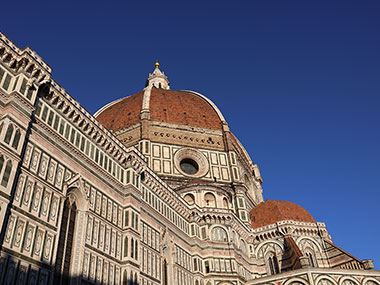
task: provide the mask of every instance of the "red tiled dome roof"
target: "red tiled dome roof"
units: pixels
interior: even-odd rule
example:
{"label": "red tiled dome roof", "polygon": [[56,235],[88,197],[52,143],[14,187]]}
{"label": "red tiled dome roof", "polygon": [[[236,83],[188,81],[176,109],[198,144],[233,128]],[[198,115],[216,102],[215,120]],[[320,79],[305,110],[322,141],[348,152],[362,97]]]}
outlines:
{"label": "red tiled dome roof", "polygon": [[[218,130],[222,130],[221,121],[215,109],[203,98],[189,91],[179,91],[167,90],[159,88],[152,88],[151,90],[149,106],[150,110],[150,120],[171,123]],[[116,131],[124,128],[139,122],[144,94],[144,90],[138,93],[120,100],[103,109],[97,115],[97,119],[106,127],[111,130]]]}
{"label": "red tiled dome roof", "polygon": [[103,110],[96,116],[98,121],[104,125],[107,129],[115,131],[137,123],[139,122],[140,114],[142,108],[142,104],[144,91],[142,91],[134,95],[124,98],[113,104],[109,107],[107,107]]}
{"label": "red tiled dome roof", "polygon": [[305,209],[298,205],[294,203],[286,201],[272,200],[268,200],[253,208],[250,212],[251,227],[257,228],[276,223],[277,222],[285,220],[290,220],[304,222],[316,223],[313,217]]}

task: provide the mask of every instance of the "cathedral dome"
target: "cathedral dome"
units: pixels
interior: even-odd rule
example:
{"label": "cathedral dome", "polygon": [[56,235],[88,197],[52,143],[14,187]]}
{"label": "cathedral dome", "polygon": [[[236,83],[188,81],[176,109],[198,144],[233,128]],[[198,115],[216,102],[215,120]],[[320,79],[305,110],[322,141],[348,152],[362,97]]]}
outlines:
{"label": "cathedral dome", "polygon": [[[236,137],[232,134],[227,123],[218,107],[209,99],[203,95],[194,91],[184,90],[178,91],[170,89],[168,77],[159,69],[159,63],[156,62],[154,71],[149,75],[144,89],[136,94],[114,101],[103,107],[94,115],[99,122],[116,136],[122,144],[128,147],[134,146],[147,158],[149,167],[174,188],[184,190],[180,187],[198,187],[198,183],[188,183],[193,179],[211,184],[218,183],[229,185],[233,181],[238,181],[244,189],[249,191],[251,199],[249,208],[263,200],[260,186],[262,179],[257,167]],[[242,177],[248,177],[243,182]]]}
{"label": "cathedral dome", "polygon": [[[169,90],[161,88],[157,88],[153,86],[150,91],[149,98],[149,105],[147,110],[150,112],[150,120],[181,125],[185,125],[194,127],[218,130],[222,129],[221,119],[215,106],[212,106],[211,102],[199,94],[191,91],[179,91]],[[143,108],[144,98],[147,95],[145,91],[140,92],[125,98],[112,102],[97,112],[96,117],[108,130],[117,131],[123,129],[140,121],[140,114]]]}
{"label": "cathedral dome", "polygon": [[99,110],[95,115],[98,121],[100,122],[108,129],[115,132],[139,123],[142,119],[148,119],[153,122],[166,123],[219,131],[222,130],[222,124],[224,121],[222,114],[212,101],[200,94],[193,91],[178,91],[170,90],[168,77],[159,68],[160,64],[156,61],[154,71],[149,76],[147,80],[146,87],[143,91],[128,97],[120,99],[110,103]]}
{"label": "cathedral dome", "polygon": [[316,222],[309,212],[300,206],[294,203],[286,201],[272,200],[268,200],[256,206],[250,211],[250,215],[251,225],[253,228],[257,228],[269,225],[281,221],[286,220],[290,220],[303,222],[316,223]]}

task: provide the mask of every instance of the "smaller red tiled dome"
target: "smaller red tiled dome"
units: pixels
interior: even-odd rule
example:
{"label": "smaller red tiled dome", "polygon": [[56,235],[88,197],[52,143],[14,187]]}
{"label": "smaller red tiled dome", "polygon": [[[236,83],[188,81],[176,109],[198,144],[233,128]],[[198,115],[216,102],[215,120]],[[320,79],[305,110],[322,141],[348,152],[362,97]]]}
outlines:
{"label": "smaller red tiled dome", "polygon": [[300,206],[294,203],[286,201],[272,200],[268,200],[253,208],[250,212],[251,227],[257,228],[269,225],[281,221],[286,220],[290,220],[304,222],[316,223],[316,222],[309,212]]}

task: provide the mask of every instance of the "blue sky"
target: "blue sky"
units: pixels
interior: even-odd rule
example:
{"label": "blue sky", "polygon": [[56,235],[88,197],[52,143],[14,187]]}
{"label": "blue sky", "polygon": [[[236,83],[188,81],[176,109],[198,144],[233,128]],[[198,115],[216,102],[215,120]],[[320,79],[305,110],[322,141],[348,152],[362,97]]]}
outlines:
{"label": "blue sky", "polygon": [[168,75],[172,89],[191,89],[202,93],[214,101],[224,114],[232,129],[260,168],[264,179],[263,185],[265,198],[293,201],[303,206],[319,221],[325,222],[336,244],[360,259],[374,258],[376,268],[380,270],[380,210],[380,177],[379,173],[380,151],[380,95],[380,1],[349,1],[325,0],[313,1],[253,1],[145,1],[140,4],[135,1],[7,1],[3,3],[0,29],[20,47],[31,46],[53,69],[53,78],[84,106],[93,113],[108,102],[141,91],[156,59],[160,60],[162,70]]}

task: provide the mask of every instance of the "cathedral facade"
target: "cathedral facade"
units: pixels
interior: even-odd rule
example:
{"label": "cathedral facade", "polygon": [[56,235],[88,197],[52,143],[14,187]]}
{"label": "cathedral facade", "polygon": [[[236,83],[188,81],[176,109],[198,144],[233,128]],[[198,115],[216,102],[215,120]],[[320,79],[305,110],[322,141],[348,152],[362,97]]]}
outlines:
{"label": "cathedral facade", "polygon": [[359,260],[333,243],[324,223],[318,222],[302,207],[292,202],[263,199],[262,178],[258,167],[231,131],[220,110],[205,96],[193,91],[174,91],[170,89],[169,80],[156,63],[143,91],[110,103],[92,115],[51,77],[51,68],[30,48],[21,49],[0,32],[0,284],[129,284],[156,285],[160,284],[199,285],[287,284],[292,285],[380,285],[380,272],[375,270],[371,260]]}

